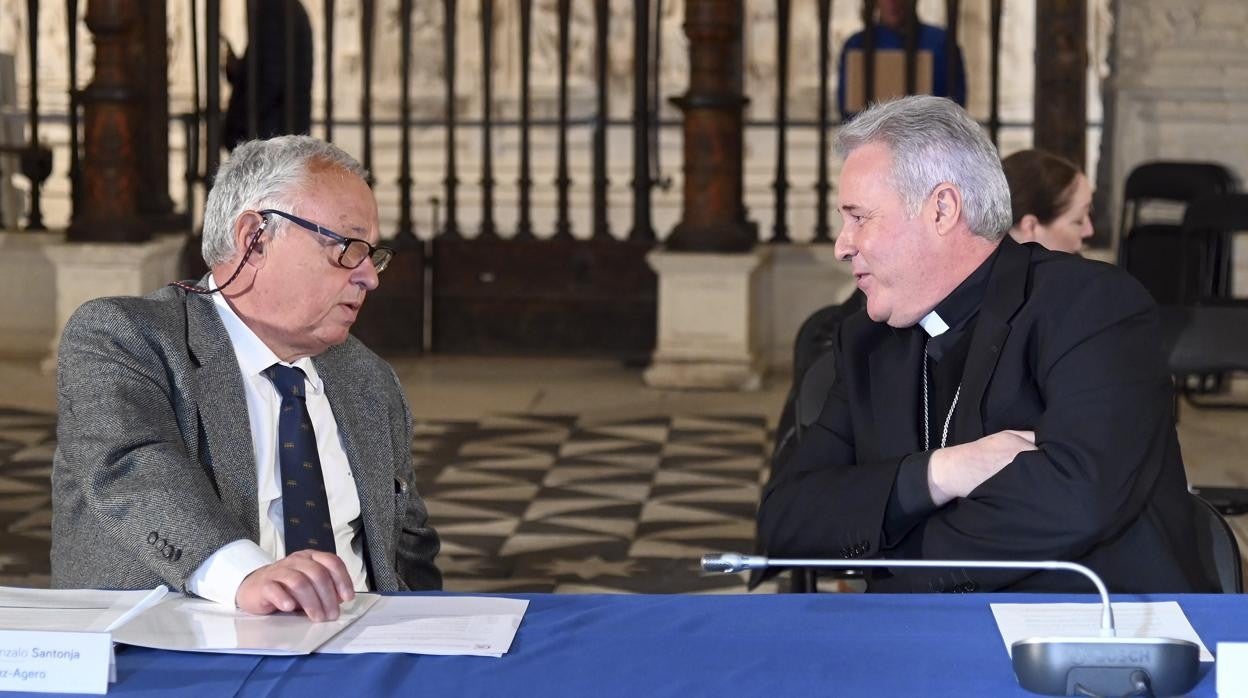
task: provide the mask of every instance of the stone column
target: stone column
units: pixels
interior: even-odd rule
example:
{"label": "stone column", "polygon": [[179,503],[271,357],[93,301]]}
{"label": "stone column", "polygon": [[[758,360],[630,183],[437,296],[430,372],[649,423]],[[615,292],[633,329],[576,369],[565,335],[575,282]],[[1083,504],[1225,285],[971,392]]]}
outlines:
{"label": "stone column", "polygon": [[765,264],[770,258],[771,248],[758,245],[749,253],[672,253],[656,249],[646,258],[659,277],[659,312],[656,346],[651,365],[644,373],[645,384],[656,388],[755,390],[761,387],[766,365],[761,346],[763,340],[760,314]]}
{"label": "stone column", "polygon": [[67,231],[67,239],[72,242],[143,242],[151,238],[150,225],[141,216],[140,201],[151,193],[145,191],[140,148],[136,136],[142,129],[157,128],[144,122],[141,106],[141,91],[136,83],[143,79],[143,15],[140,7],[154,0],[90,0],[85,20],[94,37],[94,77],[80,98],[84,109],[84,154],[81,173],[81,207]]}
{"label": "stone column", "polygon": [[684,29],[689,41],[690,75],[688,92],[670,100],[683,111],[684,180],[682,218],[665,241],[665,246],[671,251],[740,252],[751,249],[757,241],[757,227],[746,220],[743,195],[743,110],[748,101],[742,92],[742,0],[687,0]]}
{"label": "stone column", "polygon": [[137,296],[149,293],[177,278],[178,259],[184,240],[184,236],[166,235],[138,244],[80,243],[54,243],[46,245],[46,254],[56,274],[56,331],[43,366],[44,371],[55,370],[61,332],[72,314],[82,303],[95,298],[110,296]]}
{"label": "stone column", "polygon": [[1036,147],[1065,157],[1082,168],[1086,167],[1087,97],[1086,78],[1088,62],[1087,43],[1087,0],[1036,0],[1035,55],[1034,143]]}
{"label": "stone column", "polygon": [[187,220],[175,212],[169,192],[169,145],[168,48],[166,0],[142,0],[143,21],[139,24],[143,33],[140,79],[142,88],[139,94],[140,127],[135,135],[143,194],[139,200],[139,212],[147,221],[152,230],[161,232],[186,231]]}
{"label": "stone column", "polygon": [[748,101],[743,94],[742,28],[744,7],[742,0],[686,0],[684,29],[689,41],[689,91],[671,101],[684,112],[684,180],[682,216],[663,246],[646,257],[659,279],[656,348],[643,380],[652,387],[751,390],[760,388],[766,365],[762,350],[760,309],[766,290],[769,250],[757,246],[757,228],[746,219],[743,191],[743,110]]}

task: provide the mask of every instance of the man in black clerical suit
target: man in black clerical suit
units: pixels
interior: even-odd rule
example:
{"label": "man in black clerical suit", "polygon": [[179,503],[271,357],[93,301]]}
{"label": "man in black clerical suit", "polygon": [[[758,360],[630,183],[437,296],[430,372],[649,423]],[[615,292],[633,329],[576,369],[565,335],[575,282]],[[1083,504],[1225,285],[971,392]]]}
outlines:
{"label": "man in black clerical suit", "polygon": [[[1010,197],[997,152],[978,125],[948,99],[918,95],[874,106],[839,131],[836,148],[844,158],[838,205],[845,222],[836,243],[837,257],[849,262],[868,305],[842,323],[835,345],[836,377],[816,421],[764,490],[758,518],[759,545],[768,555],[786,557],[1068,560],[1086,564],[1117,592],[1201,592],[1215,590],[1198,560],[1195,525],[1172,414],[1171,390],[1158,339],[1157,309],[1145,290],[1119,268],[1009,239]],[[870,592],[1091,591],[1087,580],[1069,573],[992,570],[896,568],[868,579]]]}

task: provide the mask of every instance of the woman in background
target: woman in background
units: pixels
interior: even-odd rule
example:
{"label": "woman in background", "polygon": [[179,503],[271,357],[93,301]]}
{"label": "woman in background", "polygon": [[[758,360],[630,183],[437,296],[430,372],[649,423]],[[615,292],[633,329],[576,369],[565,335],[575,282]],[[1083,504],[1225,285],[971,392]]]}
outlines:
{"label": "woman in background", "polygon": [[1009,232],[1019,243],[1036,242],[1051,250],[1078,253],[1093,233],[1091,218],[1092,188],[1087,178],[1076,165],[1065,159],[1041,150],[1030,149],[1017,152],[1004,159],[1002,164],[1011,193],[1013,224]]}

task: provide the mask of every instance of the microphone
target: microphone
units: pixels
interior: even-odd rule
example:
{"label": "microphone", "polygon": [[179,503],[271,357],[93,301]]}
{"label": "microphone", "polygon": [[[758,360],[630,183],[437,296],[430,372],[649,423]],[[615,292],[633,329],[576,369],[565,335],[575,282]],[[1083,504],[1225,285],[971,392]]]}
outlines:
{"label": "microphone", "polygon": [[1014,671],[1021,687],[1039,694],[1069,696],[1180,695],[1191,690],[1199,680],[1199,647],[1191,642],[1177,639],[1117,637],[1108,592],[1101,578],[1088,567],[1073,562],[1050,561],[919,560],[915,559],[780,559],[734,553],[704,554],[700,565],[705,572],[733,573],[770,567],[809,567],[833,569],[894,568],[964,568],[1042,570],[1065,570],[1083,575],[1095,585],[1102,602],[1100,637],[1048,637],[1028,638],[1012,643],[1011,652]]}

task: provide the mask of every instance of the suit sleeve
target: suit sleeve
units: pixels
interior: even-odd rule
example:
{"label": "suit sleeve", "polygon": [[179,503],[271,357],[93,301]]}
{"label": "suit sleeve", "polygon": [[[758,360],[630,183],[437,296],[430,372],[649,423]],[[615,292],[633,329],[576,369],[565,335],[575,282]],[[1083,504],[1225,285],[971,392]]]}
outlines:
{"label": "suit sleeve", "polygon": [[163,355],[144,336],[139,320],[111,301],[95,301],[80,308],[69,321],[61,338],[58,368],[58,447],[53,470],[53,507],[57,515],[83,533],[71,543],[53,544],[53,575],[101,588],[118,587],[144,568],[173,587],[186,592],[186,579],[209,555],[230,542],[249,538],[245,530],[225,512],[205,468],[188,452],[182,429],[197,429],[197,423],[180,424],[172,401],[184,398],[172,381]]}
{"label": "suit sleeve", "polygon": [[821,557],[856,558],[877,556],[884,544],[883,533],[890,498],[903,458],[859,464],[855,447],[853,422],[847,392],[847,363],[843,340],[837,340],[836,376],[818,418],[805,432],[787,462],[775,464],[770,481],[764,489],[758,516],[758,534],[760,546],[768,555],[782,557]]}
{"label": "suit sleeve", "polygon": [[396,375],[390,373],[402,407],[402,422],[395,425],[396,462],[398,466],[397,481],[404,483],[399,498],[401,507],[397,543],[396,571],[399,582],[406,590],[437,590],[442,588],[442,576],[434,561],[440,549],[440,539],[438,533],[428,522],[428,510],[416,487],[411,445],[413,440],[412,417],[409,407]]}
{"label": "suit sleeve", "polygon": [[[1035,380],[1045,406],[1033,423],[1006,426],[1035,429],[1037,450],[1024,453],[968,495],[939,510],[910,535],[907,548],[927,558],[1034,559],[1080,559],[1098,545],[1114,538],[1139,517],[1163,475],[1173,428],[1170,388],[1159,347],[1156,308],[1143,289],[1112,273],[1087,286],[1071,303],[1049,313],[1035,334]],[[977,573],[980,590],[996,589],[1021,579],[1027,572],[993,571]]]}

